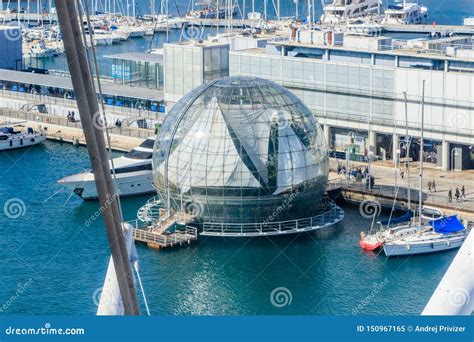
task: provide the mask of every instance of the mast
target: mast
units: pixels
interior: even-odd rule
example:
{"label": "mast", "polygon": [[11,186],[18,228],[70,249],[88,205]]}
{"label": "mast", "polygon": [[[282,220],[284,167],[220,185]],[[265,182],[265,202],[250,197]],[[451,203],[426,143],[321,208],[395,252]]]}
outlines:
{"label": "mast", "polygon": [[312,15],[311,4],[311,0],[308,0],[308,15],[307,19],[308,23],[308,25],[311,29],[312,23],[312,19],[311,21]]}
{"label": "mast", "polygon": [[99,199],[108,239],[124,309],[126,315],[140,315],[137,295],[130,263],[130,259],[126,246],[117,194],[110,170],[110,166],[105,145],[103,128],[97,126],[97,114],[100,113],[94,81],[91,74],[91,69],[87,59],[87,54],[79,17],[76,7],[76,2],[68,0],[56,0],[57,15],[63,38],[64,46],[74,91],[77,97],[77,104],[92,166]]}
{"label": "mast", "polygon": [[424,145],[424,106],[425,84],[425,80],[423,80],[422,87],[421,113],[421,126],[420,149],[420,171],[419,178],[420,182],[419,199],[419,230],[421,230],[422,224],[422,207],[423,201],[422,197],[423,181],[423,167]]}
{"label": "mast", "polygon": [[298,20],[299,12],[299,0],[295,0],[296,10],[295,14],[296,20]]}
{"label": "mast", "polygon": [[410,176],[409,159],[409,155],[411,144],[411,138],[409,141],[408,122],[408,109],[407,98],[407,94],[408,93],[404,92],[405,112],[405,125],[406,131],[405,138],[406,146],[405,167],[407,172],[408,190],[407,198],[408,202],[408,209],[411,210],[411,183]]}

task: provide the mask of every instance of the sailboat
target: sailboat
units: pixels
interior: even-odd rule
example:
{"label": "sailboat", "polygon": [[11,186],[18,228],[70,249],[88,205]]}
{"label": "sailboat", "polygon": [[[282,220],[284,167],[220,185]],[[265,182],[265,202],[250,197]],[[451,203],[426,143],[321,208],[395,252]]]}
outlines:
{"label": "sailboat", "polygon": [[[363,250],[373,251],[382,248],[384,244],[389,241],[416,233],[416,228],[411,223],[413,215],[411,208],[411,190],[410,175],[409,160],[408,156],[410,151],[411,143],[411,139],[408,134],[408,104],[405,92],[405,122],[406,132],[405,137],[406,155],[406,167],[408,174],[407,209],[401,216],[394,218],[393,219],[391,214],[389,220],[378,222],[380,229],[374,232],[374,228],[376,213],[374,214],[371,227],[368,233],[362,232],[360,236],[359,245]],[[397,197],[396,195],[393,202],[392,213],[393,213]],[[396,192],[398,195],[398,186]]]}
{"label": "sailboat", "polygon": [[384,243],[383,247],[385,255],[389,257],[396,256],[402,256],[431,253],[459,248],[467,237],[468,233],[466,228],[456,216],[444,217],[429,221],[427,224],[423,222],[423,199],[422,195],[423,183],[423,161],[424,139],[424,97],[425,81],[423,81],[422,99],[421,122],[420,155],[420,171],[419,175],[420,183],[419,197],[418,224],[416,227],[416,232],[407,236],[403,236]]}

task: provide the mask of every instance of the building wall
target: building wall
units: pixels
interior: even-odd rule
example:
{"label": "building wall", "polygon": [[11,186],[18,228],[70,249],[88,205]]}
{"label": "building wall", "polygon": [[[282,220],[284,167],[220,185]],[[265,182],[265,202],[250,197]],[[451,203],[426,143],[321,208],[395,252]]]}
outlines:
{"label": "building wall", "polygon": [[0,69],[22,70],[22,41],[21,28],[12,26],[5,26],[0,28]]}
{"label": "building wall", "polygon": [[228,76],[229,72],[229,44],[224,44],[207,46],[203,45],[179,44],[164,44],[164,63],[165,67],[164,86],[164,95],[165,101],[172,103],[176,102],[184,95],[204,82],[213,79]]}
{"label": "building wall", "polygon": [[[396,68],[392,65],[370,65],[346,62],[282,56],[250,51],[236,51],[230,53],[230,75],[254,76],[270,79],[289,88],[306,103],[322,122],[330,120],[332,124],[340,121],[340,127],[347,127],[348,122],[359,129],[367,126],[370,121],[386,133],[393,132],[394,127],[404,129],[407,125],[416,131],[420,129],[421,112],[420,108],[422,80],[426,80],[425,93],[425,128],[436,133],[436,138],[442,140],[446,139],[467,144],[474,143],[474,74],[410,68]],[[404,91],[408,93],[408,123],[405,119]]]}

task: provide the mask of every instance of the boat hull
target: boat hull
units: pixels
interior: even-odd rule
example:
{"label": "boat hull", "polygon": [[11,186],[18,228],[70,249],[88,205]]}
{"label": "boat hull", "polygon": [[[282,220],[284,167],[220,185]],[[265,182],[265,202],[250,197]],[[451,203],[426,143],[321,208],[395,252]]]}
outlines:
{"label": "boat hull", "polygon": [[449,243],[445,241],[435,241],[423,243],[392,244],[388,243],[384,245],[384,251],[385,255],[389,257],[398,256],[405,256],[421,254],[440,252],[455,249],[460,247],[463,243],[467,236],[468,235],[464,235],[454,238],[449,241]]}
{"label": "boat hull", "polygon": [[[134,196],[152,193],[156,191],[153,186],[153,179],[151,170],[146,172],[136,172],[123,177],[117,176],[115,182],[120,197]],[[98,196],[93,174],[87,173],[67,177],[58,181],[58,183],[67,188],[83,199],[86,200],[96,200]]]}
{"label": "boat hull", "polygon": [[375,242],[369,242],[362,240],[360,240],[359,243],[360,247],[365,250],[369,251],[373,251],[378,249],[382,247],[383,245],[383,243],[379,241]]}
{"label": "boat hull", "polygon": [[48,137],[44,134],[35,134],[33,135],[23,135],[6,140],[0,141],[0,151],[3,151],[16,149],[30,147],[44,142]]}

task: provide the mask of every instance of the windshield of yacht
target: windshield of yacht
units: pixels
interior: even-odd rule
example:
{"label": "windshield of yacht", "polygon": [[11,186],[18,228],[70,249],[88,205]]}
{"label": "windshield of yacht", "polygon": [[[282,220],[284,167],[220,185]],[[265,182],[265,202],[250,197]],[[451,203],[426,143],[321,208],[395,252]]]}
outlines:
{"label": "windshield of yacht", "polygon": [[137,149],[134,149],[128,153],[124,155],[124,157],[132,159],[141,159],[143,160],[152,158],[152,152],[136,150]]}
{"label": "windshield of yacht", "polygon": [[155,141],[154,139],[146,139],[146,140],[142,142],[139,146],[145,148],[153,149]]}

